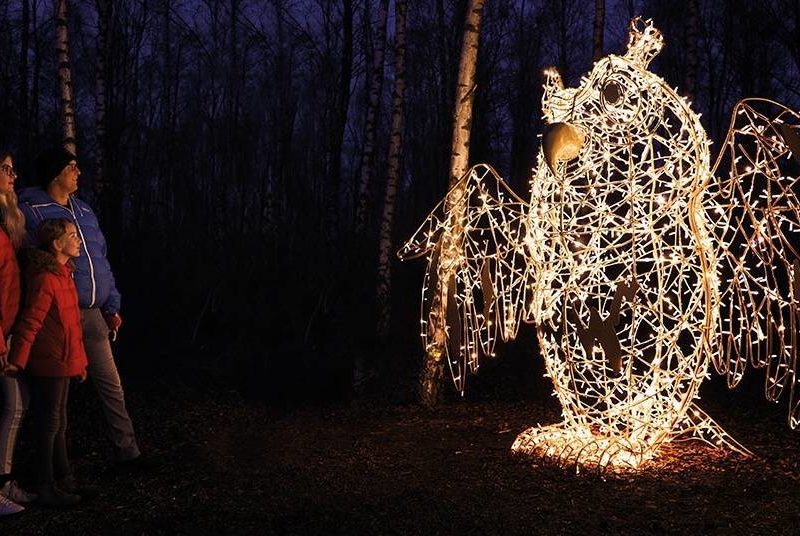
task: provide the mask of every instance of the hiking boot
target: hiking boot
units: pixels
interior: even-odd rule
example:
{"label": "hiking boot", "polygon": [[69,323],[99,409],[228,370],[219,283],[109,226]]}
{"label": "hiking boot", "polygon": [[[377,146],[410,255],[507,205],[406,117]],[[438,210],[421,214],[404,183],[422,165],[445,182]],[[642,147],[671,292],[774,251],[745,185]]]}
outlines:
{"label": "hiking boot", "polygon": [[47,483],[39,487],[38,492],[38,499],[37,504],[47,507],[61,508],[74,506],[81,502],[81,496],[65,492],[59,489],[52,483]]}
{"label": "hiking boot", "polygon": [[7,498],[3,495],[0,495],[0,516],[4,516],[16,514],[21,512],[25,510],[23,506],[16,503]]}
{"label": "hiking boot", "polygon": [[36,500],[37,496],[35,493],[29,492],[20,487],[16,480],[9,480],[0,490],[0,494],[10,500],[17,503],[30,503]]}

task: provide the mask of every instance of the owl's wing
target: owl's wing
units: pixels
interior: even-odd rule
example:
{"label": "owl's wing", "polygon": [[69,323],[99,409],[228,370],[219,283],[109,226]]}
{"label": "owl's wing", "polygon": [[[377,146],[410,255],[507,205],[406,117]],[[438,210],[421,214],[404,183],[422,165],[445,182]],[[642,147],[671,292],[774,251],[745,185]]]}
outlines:
{"label": "owl's wing", "polygon": [[792,429],[800,423],[800,411],[798,363],[798,301],[800,295],[800,200],[797,196],[800,166],[800,114],[774,102],[760,99],[747,99],[737,103],[726,139],[712,171],[713,176],[706,205],[712,236],[717,242],[720,313],[716,352],[712,352],[712,359],[718,372],[727,375],[729,387],[733,387],[739,382],[748,365],[767,368],[765,391],[768,400],[777,400],[786,389],[790,392],[789,423]]}
{"label": "owl's wing", "polygon": [[507,341],[516,335],[527,300],[530,272],[525,243],[528,233],[528,205],[511,190],[493,168],[482,163],[470,169],[429,215],[422,225],[397,254],[405,260],[428,255],[428,265],[423,288],[421,322],[423,344],[429,349],[431,344],[444,349],[456,388],[463,393],[467,371],[473,372],[478,368],[480,356],[492,355],[497,337]]}

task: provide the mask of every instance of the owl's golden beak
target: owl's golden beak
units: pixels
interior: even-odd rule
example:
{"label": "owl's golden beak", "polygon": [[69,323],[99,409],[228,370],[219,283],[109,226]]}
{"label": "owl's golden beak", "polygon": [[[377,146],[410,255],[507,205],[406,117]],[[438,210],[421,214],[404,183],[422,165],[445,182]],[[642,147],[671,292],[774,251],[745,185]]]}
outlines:
{"label": "owl's golden beak", "polygon": [[585,138],[584,134],[580,128],[565,122],[558,122],[547,126],[544,134],[543,143],[543,147],[545,159],[548,166],[555,175],[556,164],[561,161],[568,161],[576,157],[584,144]]}

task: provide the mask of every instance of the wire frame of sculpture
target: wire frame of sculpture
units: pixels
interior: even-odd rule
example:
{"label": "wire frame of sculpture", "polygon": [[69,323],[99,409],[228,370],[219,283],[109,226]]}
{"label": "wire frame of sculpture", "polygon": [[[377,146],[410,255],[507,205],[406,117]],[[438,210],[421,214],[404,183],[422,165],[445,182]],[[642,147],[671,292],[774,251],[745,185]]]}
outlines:
{"label": "wire frame of sculpture", "polygon": [[[539,270],[525,245],[530,230],[528,204],[511,191],[491,166],[480,164],[472,168],[434,210],[424,224],[400,252],[401,258],[408,259],[430,254],[422,292],[421,335],[425,347],[438,344],[445,338],[444,351],[456,388],[464,393],[467,372],[477,372],[480,354],[494,356],[494,347],[498,338],[506,341],[515,337],[522,319],[525,305],[530,301],[532,274]],[[438,298],[446,305],[446,333],[441,330],[434,305]],[[458,212],[447,208],[459,207]],[[452,231],[458,225],[460,232]]]}
{"label": "wire frame of sculpture", "polygon": [[[718,181],[713,178],[706,134],[690,105],[647,67],[664,42],[652,23],[632,22],[627,54],[600,59],[577,88],[564,88],[557,71],[549,71],[542,105],[549,126],[532,180],[530,204],[518,199],[489,166],[476,166],[459,182],[400,252],[402,258],[430,254],[423,294],[422,326],[425,343],[443,341],[457,387],[463,391],[466,369],[477,370],[480,354],[491,355],[496,338],[513,338],[522,319],[535,323],[546,368],[564,412],[562,424],[533,427],[519,435],[512,448],[515,452],[541,455],[565,464],[602,468],[635,468],[654,456],[662,442],[689,437],[748,453],[694,404],[700,384],[707,375],[709,360],[735,384],[747,362],[769,368],[768,396],[774,399],[789,382],[796,387],[795,304],[797,255],[782,233],[796,228],[800,219],[784,163],[797,139],[797,116],[782,107],[771,115],[760,115],[746,103],[738,105],[723,153],[713,169],[730,159],[730,173]],[[796,424],[797,402],[790,401],[791,423]],[[774,275],[775,262],[783,266],[783,275]],[[765,344],[751,345],[751,333]],[[753,150],[744,149],[744,139],[753,143]]]}
{"label": "wire frame of sculpture", "polygon": [[720,306],[718,346],[712,354],[716,371],[727,375],[729,387],[736,387],[747,367],[766,367],[765,393],[768,400],[776,401],[785,391],[789,391],[789,425],[795,429],[800,421],[800,401],[798,397],[798,299],[800,295],[800,258],[797,235],[800,230],[800,203],[796,195],[800,173],[800,115],[775,102],[764,99],[747,99],[736,105],[722,151],[715,167],[717,174],[725,173],[726,180],[716,181],[709,190],[706,200],[719,260]]}
{"label": "wire frame of sculpture", "polygon": [[598,62],[577,90],[562,89],[556,73],[551,73],[546,89],[545,116],[550,124],[567,123],[583,132],[585,142],[577,158],[552,168],[540,164],[533,180],[531,208],[540,216],[531,222],[541,227],[553,249],[548,269],[561,284],[550,319],[538,318],[538,333],[547,368],[563,408],[563,424],[528,430],[515,441],[514,450],[524,452],[540,451],[557,459],[587,465],[636,466],[653,455],[661,442],[672,437],[674,429],[706,426],[706,420],[686,425],[687,412],[705,375],[708,362],[709,334],[715,318],[713,308],[707,306],[715,291],[711,281],[715,259],[700,204],[703,186],[709,174],[709,145],[698,117],[678,94],[645,67],[661,46],[660,35],[650,26],[632,35],[631,45],[625,57],[610,56]]}

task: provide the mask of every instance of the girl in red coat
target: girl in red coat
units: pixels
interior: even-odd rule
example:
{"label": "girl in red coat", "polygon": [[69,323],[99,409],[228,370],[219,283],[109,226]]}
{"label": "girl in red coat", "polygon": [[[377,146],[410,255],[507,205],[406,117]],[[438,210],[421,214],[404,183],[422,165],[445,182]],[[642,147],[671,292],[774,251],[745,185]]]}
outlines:
{"label": "girl in red coat", "polygon": [[9,366],[25,370],[30,381],[34,416],[34,433],[37,450],[36,459],[39,481],[39,503],[50,506],[73,506],[82,499],[75,493],[76,485],[68,459],[66,445],[67,403],[70,378],[86,379],[87,359],[82,340],[81,323],[76,289],[69,260],[80,255],[80,242],[75,224],[65,219],[44,220],[37,230],[38,249],[30,250],[26,275],[26,302],[14,330],[14,339],[8,358]]}
{"label": "girl in red coat", "polygon": [[16,177],[12,155],[8,152],[0,152],[0,393],[2,400],[0,407],[0,516],[19,512],[25,509],[17,503],[35,500],[35,495],[27,493],[18,486],[11,473],[13,455],[20,424],[28,404],[28,389],[23,379],[5,374],[9,339],[20,306],[20,272],[17,262],[16,251],[25,239],[25,223],[23,215],[18,206],[14,188]]}

